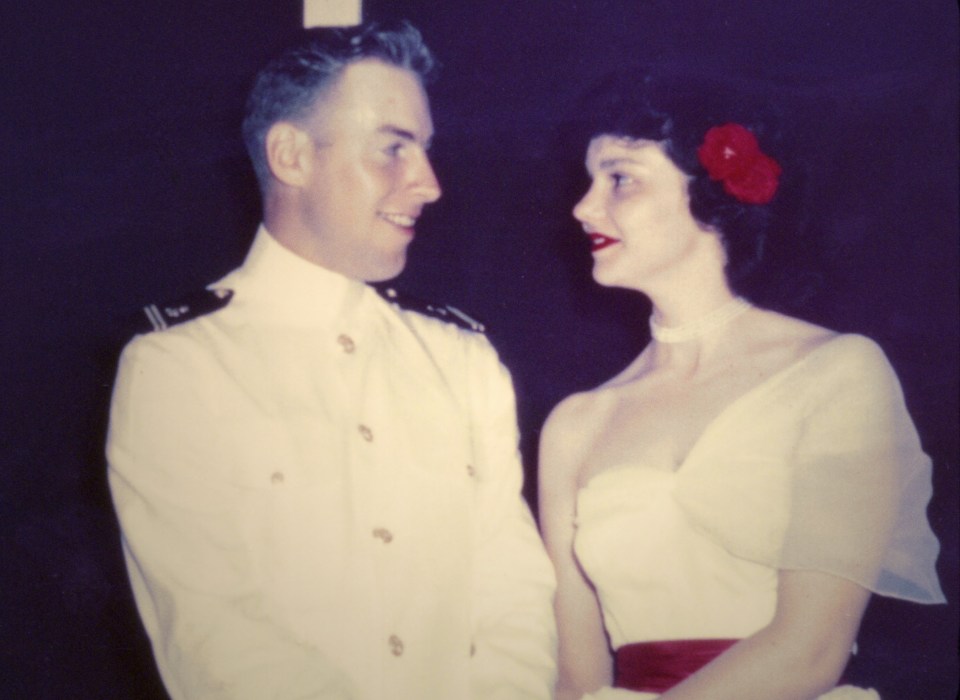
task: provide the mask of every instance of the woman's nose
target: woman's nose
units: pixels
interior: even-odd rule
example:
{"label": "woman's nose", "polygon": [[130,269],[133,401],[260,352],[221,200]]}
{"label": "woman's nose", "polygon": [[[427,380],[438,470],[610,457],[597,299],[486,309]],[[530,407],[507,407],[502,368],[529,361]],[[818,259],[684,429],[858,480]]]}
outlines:
{"label": "woman's nose", "polygon": [[592,218],[591,214],[595,213],[596,205],[592,186],[575,205],[572,210],[573,217],[582,223],[586,223]]}

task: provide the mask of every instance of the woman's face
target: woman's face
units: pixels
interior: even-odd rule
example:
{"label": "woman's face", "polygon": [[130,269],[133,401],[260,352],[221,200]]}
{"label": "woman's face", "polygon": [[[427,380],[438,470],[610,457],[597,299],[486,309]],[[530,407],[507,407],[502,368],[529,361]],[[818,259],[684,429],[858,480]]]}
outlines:
{"label": "woman's face", "polygon": [[602,285],[646,290],[651,282],[680,268],[685,260],[693,259],[693,253],[708,241],[716,242],[716,234],[695,220],[689,209],[688,178],[667,156],[659,142],[601,135],[592,140],[587,150],[586,167],[592,181],[590,188],[573,209],[573,216],[581,222],[590,240],[594,261],[593,276]]}

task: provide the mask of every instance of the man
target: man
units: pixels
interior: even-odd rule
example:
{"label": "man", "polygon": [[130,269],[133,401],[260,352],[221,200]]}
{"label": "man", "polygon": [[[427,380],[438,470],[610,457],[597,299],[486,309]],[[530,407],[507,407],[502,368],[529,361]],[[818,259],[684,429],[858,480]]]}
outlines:
{"label": "man", "polygon": [[264,223],[243,266],[210,288],[214,309],[204,315],[182,306],[150,311],[161,330],[135,338],[124,351],[115,388],[108,445],[111,484],[135,596],[165,684],[173,698],[306,698],[367,699],[548,698],[554,682],[553,573],[521,494],[515,413],[510,379],[483,334],[397,306],[393,292],[384,299],[364,282],[390,279],[402,270],[418,216],[441,192],[427,155],[433,127],[423,84],[433,61],[413,26],[316,31],[261,71],[248,102],[243,132],[263,193]]}

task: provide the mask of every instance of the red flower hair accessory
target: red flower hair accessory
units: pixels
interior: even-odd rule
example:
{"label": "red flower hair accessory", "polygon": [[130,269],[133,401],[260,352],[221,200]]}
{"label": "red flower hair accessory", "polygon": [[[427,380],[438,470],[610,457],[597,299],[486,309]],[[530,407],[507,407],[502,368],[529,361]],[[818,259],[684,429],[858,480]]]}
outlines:
{"label": "red flower hair accessory", "polygon": [[729,123],[724,125],[710,128],[697,152],[698,158],[712,180],[722,181],[725,192],[742,202],[750,204],[766,204],[772,199],[778,188],[781,168],[777,161],[762,152],[754,134],[739,124]]}

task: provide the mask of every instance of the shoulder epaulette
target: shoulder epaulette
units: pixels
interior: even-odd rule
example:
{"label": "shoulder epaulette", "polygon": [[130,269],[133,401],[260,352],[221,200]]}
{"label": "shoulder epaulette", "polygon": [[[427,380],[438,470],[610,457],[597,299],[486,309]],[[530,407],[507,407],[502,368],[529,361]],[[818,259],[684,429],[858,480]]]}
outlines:
{"label": "shoulder epaulette", "polygon": [[391,287],[372,286],[386,301],[406,310],[414,311],[428,316],[452,323],[467,330],[480,333],[485,333],[485,325],[452,306],[427,302],[402,293]]}
{"label": "shoulder epaulette", "polygon": [[225,289],[206,289],[191,294],[174,302],[159,304],[150,304],[142,308],[143,312],[150,325],[145,329],[157,331],[166,329],[170,327],[210,313],[226,306],[233,295],[233,291]]}

